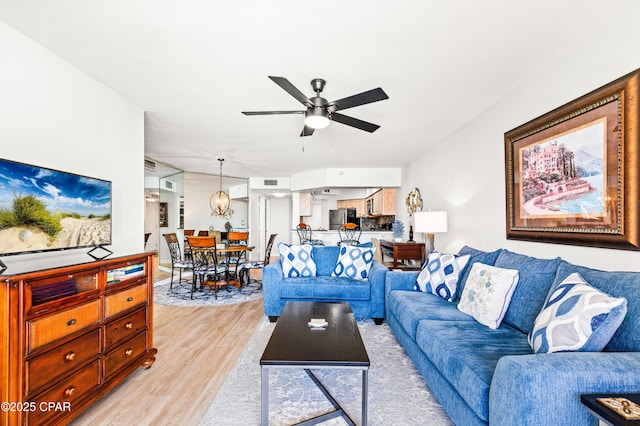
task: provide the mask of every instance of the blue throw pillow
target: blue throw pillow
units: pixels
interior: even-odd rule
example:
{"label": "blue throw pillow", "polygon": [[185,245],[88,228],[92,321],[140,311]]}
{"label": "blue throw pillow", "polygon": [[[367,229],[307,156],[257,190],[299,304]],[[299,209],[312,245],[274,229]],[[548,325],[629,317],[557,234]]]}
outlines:
{"label": "blue throw pillow", "polygon": [[431,252],[420,273],[414,286],[414,290],[433,294],[442,297],[450,302],[452,302],[456,296],[459,278],[461,272],[469,260],[470,256],[466,255],[461,256],[453,254],[444,254],[437,252]]}
{"label": "blue throw pillow", "polygon": [[316,276],[316,265],[312,255],[313,246],[309,244],[301,245],[290,245],[283,243],[279,243],[278,245],[284,278],[299,277],[312,277]]}
{"label": "blue throw pillow", "polygon": [[343,245],[340,248],[338,259],[335,267],[331,275],[338,277],[342,277],[359,280],[367,280],[370,268],[373,262],[374,248],[372,247],[363,247]]}
{"label": "blue throw pillow", "polygon": [[583,351],[588,352],[601,351],[607,344],[622,322],[627,312],[627,300],[623,298],[615,298],[592,287],[583,279],[579,273],[573,273],[554,289],[544,307],[536,319],[528,337],[529,343],[535,353],[548,353],[574,351]]}

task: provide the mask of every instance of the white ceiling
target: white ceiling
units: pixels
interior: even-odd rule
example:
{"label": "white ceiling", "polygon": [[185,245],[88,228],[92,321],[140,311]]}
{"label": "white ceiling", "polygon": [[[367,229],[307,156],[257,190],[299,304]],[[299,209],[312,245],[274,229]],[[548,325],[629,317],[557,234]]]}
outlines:
{"label": "white ceiling", "polygon": [[[0,18],[146,111],[146,155],[188,171],[218,173],[218,157],[225,157],[224,174],[243,177],[256,176],[272,177],[329,167],[399,167],[447,136],[527,80],[584,39],[598,36],[597,32],[608,25],[616,25],[611,12],[621,13],[636,0],[535,0],[345,1],[257,0],[0,0]],[[299,138],[303,125],[302,115],[243,116],[241,110],[301,110],[301,104],[267,78],[271,75],[286,77],[307,96],[313,95],[309,80],[318,77],[328,81],[323,96],[330,101],[381,86],[390,99],[340,112],[382,126],[373,134],[335,123],[309,137]]]}

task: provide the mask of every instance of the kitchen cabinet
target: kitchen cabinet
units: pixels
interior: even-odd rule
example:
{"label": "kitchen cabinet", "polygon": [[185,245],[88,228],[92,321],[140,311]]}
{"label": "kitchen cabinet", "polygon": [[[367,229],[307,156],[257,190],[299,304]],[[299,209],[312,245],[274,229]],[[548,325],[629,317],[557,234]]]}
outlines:
{"label": "kitchen cabinet", "polygon": [[356,217],[360,218],[366,216],[366,204],[365,199],[361,198],[362,199],[355,199],[341,200],[337,201],[337,209],[346,209],[351,208],[356,210]]}
{"label": "kitchen cabinet", "polygon": [[303,216],[307,217],[313,215],[313,195],[309,192],[300,192],[299,201],[299,216]]}
{"label": "kitchen cabinet", "polygon": [[382,188],[365,199],[366,204],[371,206],[371,209],[368,209],[367,216],[370,217],[385,216],[396,215],[396,190],[392,188]]}

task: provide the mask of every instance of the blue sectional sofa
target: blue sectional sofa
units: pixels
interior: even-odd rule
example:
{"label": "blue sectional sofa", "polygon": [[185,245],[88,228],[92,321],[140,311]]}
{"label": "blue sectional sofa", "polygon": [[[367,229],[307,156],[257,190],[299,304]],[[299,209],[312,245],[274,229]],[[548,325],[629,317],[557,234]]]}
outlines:
{"label": "blue sectional sofa", "polygon": [[360,280],[331,276],[339,256],[340,246],[313,246],[312,255],[317,270],[315,276],[284,278],[281,260],[270,263],[263,270],[263,286],[264,312],[275,323],[287,301],[306,301],[349,302],[355,317],[361,319],[372,318],[377,324],[381,324],[384,318],[384,300],[385,278],[388,269],[377,261],[373,260],[366,280]]}
{"label": "blue sectional sofa", "polygon": [[[519,280],[504,318],[498,329],[490,329],[457,308],[458,300],[449,301],[436,295],[413,290],[419,272],[389,272],[385,280],[386,318],[392,330],[424,378],[431,391],[457,425],[563,425],[596,425],[597,421],[580,403],[580,394],[609,393],[640,393],[640,273],[624,272],[607,272],[574,265],[561,259],[539,259],[504,250],[485,252],[465,246],[459,253],[471,256],[460,274],[459,285],[464,285],[473,264],[477,263],[518,270]],[[627,311],[621,324],[602,352],[574,352],[534,353],[528,341],[528,335],[549,294],[566,278],[576,271],[589,285],[611,296],[625,298]]]}

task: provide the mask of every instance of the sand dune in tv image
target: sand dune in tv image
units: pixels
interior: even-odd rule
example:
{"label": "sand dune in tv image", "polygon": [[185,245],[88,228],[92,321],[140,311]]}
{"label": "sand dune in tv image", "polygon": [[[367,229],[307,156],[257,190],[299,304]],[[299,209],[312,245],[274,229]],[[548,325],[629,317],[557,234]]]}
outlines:
{"label": "sand dune in tv image", "polygon": [[111,226],[110,221],[97,218],[79,218],[68,217],[61,220],[62,229],[53,241],[47,233],[37,228],[18,226],[0,230],[0,253],[8,253],[45,250],[51,249],[108,244],[110,239]]}

